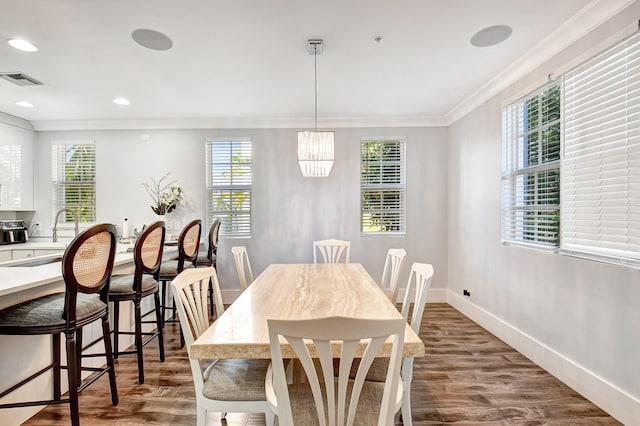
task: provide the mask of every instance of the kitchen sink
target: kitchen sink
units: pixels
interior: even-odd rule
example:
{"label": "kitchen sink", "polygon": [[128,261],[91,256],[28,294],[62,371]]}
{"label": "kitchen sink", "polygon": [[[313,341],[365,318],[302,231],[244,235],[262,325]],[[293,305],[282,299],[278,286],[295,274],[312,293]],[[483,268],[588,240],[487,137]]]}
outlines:
{"label": "kitchen sink", "polygon": [[57,263],[62,262],[62,255],[58,255],[52,256],[50,255],[48,256],[37,257],[32,259],[22,259],[10,262],[5,262],[6,264],[0,266],[5,266],[19,268],[31,268],[37,266],[48,265],[52,263]]}
{"label": "kitchen sink", "polygon": [[62,256],[61,256],[50,257],[39,259],[34,259],[30,261],[21,262],[6,266],[15,267],[33,267],[40,266],[53,263],[62,262]]}

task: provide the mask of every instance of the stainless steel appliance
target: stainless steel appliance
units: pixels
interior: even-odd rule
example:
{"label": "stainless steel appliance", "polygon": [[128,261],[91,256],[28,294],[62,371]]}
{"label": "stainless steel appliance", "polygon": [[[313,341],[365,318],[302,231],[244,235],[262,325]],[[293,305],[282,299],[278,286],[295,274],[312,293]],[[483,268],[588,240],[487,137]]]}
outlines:
{"label": "stainless steel appliance", "polygon": [[0,244],[7,244],[24,243],[28,241],[28,228],[23,220],[0,220]]}

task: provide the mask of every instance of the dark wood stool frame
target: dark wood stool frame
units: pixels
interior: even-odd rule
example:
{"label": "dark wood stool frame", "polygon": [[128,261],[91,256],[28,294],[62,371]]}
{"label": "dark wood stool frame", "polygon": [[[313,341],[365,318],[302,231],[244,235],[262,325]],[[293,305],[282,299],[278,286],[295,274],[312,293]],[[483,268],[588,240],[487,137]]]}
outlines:
{"label": "dark wood stool frame", "polygon": [[[215,219],[210,228],[209,233],[207,254],[206,258],[198,257],[197,266],[211,266],[215,268],[217,273],[217,254],[219,230],[221,223],[221,219]],[[210,279],[208,293],[210,314],[213,318],[214,314],[214,291],[212,282]]]}
{"label": "dark wood stool frame", "polygon": [[[70,404],[71,425],[79,425],[79,417],[78,394],[104,374],[108,373],[110,385],[112,404],[117,406],[118,398],[110,335],[108,300],[109,285],[115,257],[116,239],[116,227],[111,224],[98,224],[84,231],[75,237],[66,250],[62,260],[62,269],[66,292],[34,299],[5,309],[2,312],[16,312],[16,308],[28,312],[30,307],[43,300],[56,301],[63,299],[64,306],[63,317],[52,324],[41,323],[37,326],[16,324],[0,324],[0,334],[9,335],[52,335],[52,363],[8,389],[0,393],[0,398],[12,392],[49,370],[53,370],[53,399],[49,400],[20,402],[0,405],[0,409],[66,403]],[[107,365],[101,368],[82,367],[82,327],[101,319],[105,349]],[[97,294],[104,306],[83,318],[78,318],[76,310],[79,293],[88,295]],[[61,369],[67,369],[69,386],[68,397],[63,399],[61,393]],[[60,358],[61,341],[60,337],[64,332],[67,355],[67,366],[62,366]],[[81,385],[81,371],[97,372]],[[91,255],[94,259],[108,251],[103,262],[91,262]],[[97,272],[96,280],[90,280],[92,274]]]}
{"label": "dark wood stool frame", "polygon": [[[135,273],[126,277],[126,290],[120,288],[118,292],[112,291],[109,295],[109,299],[113,304],[114,319],[113,336],[114,358],[117,359],[121,355],[137,354],[139,385],[144,383],[143,347],[157,337],[158,341],[160,361],[164,362],[165,358],[161,316],[161,307],[158,283],[166,231],[164,222],[158,221],[146,228],[135,244],[134,251]],[[127,301],[133,302],[134,308],[135,331],[119,331],[119,303]],[[135,335],[135,350],[119,351],[119,335]],[[154,298],[154,309],[142,314],[141,309],[141,300],[151,294]],[[155,286],[143,290],[142,284],[145,275],[152,276],[156,282]],[[156,331],[142,332],[142,324],[152,324],[156,324]],[[155,313],[155,321],[143,321],[142,318]],[[129,290],[129,278],[132,282]],[[146,341],[142,337],[147,337]]]}
{"label": "dark wood stool frame", "polygon": [[[177,269],[169,274],[163,274],[162,267],[160,271],[159,280],[161,284],[161,303],[162,311],[161,315],[163,328],[166,322],[174,322],[179,324],[179,320],[176,317],[177,311],[175,305],[167,306],[167,290],[171,291],[166,282],[172,281],[184,268],[186,263],[191,263],[194,268],[197,267],[198,247],[199,249],[202,224],[202,220],[193,220],[186,225],[182,230],[178,239],[178,250]],[[166,310],[172,311],[172,319],[166,320]],[[180,347],[184,346],[184,339],[181,332]],[[173,297],[168,297],[173,301]]]}

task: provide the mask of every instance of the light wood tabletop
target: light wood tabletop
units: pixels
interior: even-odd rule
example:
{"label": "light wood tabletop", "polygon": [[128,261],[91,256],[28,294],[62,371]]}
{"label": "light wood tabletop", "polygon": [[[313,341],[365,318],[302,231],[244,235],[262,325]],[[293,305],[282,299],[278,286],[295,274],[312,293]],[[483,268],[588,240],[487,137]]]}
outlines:
{"label": "light wood tabletop", "polygon": [[[271,359],[267,319],[303,319],[338,316],[379,319],[400,318],[401,315],[360,263],[343,264],[271,264],[238,298],[191,346],[190,356],[195,359],[254,358]],[[425,356],[425,345],[407,324],[403,354],[404,357]],[[283,342],[282,349],[284,358],[295,358],[295,354],[287,344]],[[391,340],[384,346],[378,356],[389,356],[391,349]]]}

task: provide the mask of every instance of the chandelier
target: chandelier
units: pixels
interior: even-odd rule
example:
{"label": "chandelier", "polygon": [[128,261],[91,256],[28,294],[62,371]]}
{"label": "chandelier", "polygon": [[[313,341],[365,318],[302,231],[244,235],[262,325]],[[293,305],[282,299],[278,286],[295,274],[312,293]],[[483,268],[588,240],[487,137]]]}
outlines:
{"label": "chandelier", "polygon": [[325,177],[329,175],[334,161],[334,131],[317,131],[317,55],[322,54],[323,40],[309,40],[308,43],[309,54],[314,55],[314,87],[315,113],[314,130],[298,131],[298,160],[303,177]]}

